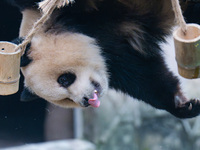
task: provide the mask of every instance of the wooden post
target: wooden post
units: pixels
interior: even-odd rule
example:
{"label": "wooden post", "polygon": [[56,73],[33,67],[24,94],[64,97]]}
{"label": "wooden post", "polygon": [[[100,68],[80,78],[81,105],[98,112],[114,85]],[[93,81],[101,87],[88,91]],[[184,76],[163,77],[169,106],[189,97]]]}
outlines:
{"label": "wooden post", "polygon": [[174,39],[175,47],[176,59],[178,67],[178,71],[181,76],[189,79],[198,78],[200,77],[200,26],[196,24],[187,24],[187,32],[185,35],[182,31],[180,27],[175,31],[173,35]]}
{"label": "wooden post", "polygon": [[0,42],[0,95],[8,95],[13,94],[17,92],[19,87],[20,69],[20,65],[21,51],[19,50],[15,52],[15,48],[18,46],[14,44],[9,42]]}

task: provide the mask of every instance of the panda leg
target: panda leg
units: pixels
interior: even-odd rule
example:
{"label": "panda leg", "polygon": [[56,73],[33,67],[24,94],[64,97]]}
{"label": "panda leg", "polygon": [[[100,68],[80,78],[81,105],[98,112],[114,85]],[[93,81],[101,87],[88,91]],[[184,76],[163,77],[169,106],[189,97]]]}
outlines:
{"label": "panda leg", "polygon": [[[177,84],[173,83],[175,87],[178,87],[172,92],[169,86],[168,88],[166,83],[166,85],[164,84],[165,87],[163,91],[163,95],[158,99],[157,100],[161,102],[158,102],[158,106],[155,99],[151,101],[152,100],[148,101],[150,104],[155,105],[156,103],[156,107],[163,109],[163,108],[175,116],[179,118],[190,118],[198,116],[200,113],[200,100],[196,99],[187,99],[184,95],[179,87],[180,87],[180,83],[179,82],[175,83]],[[166,81],[175,80],[175,78],[169,78],[169,77],[165,79]],[[174,91],[174,95],[173,93]]]}
{"label": "panda leg", "polygon": [[200,100],[196,99],[188,99],[184,96],[180,90],[174,95],[174,97],[173,98],[163,99],[159,99],[157,100],[161,102],[158,104],[154,104],[156,103],[156,99],[147,101],[147,103],[151,104],[153,106],[160,109],[163,109],[169,112],[173,115],[179,118],[192,118],[198,116],[200,113]]}
{"label": "panda leg", "polygon": [[[200,114],[200,101],[195,99],[190,100],[185,97],[180,88],[180,83],[176,76],[174,76],[172,72],[171,73],[165,64],[162,60],[163,59],[158,57],[149,61],[144,60],[141,62],[142,66],[132,65],[130,70],[128,64],[125,69],[129,71],[129,72],[133,78],[124,78],[124,76],[127,76],[127,72],[122,70],[119,75],[116,70],[111,77],[111,86],[118,90],[120,90],[125,93],[135,98],[143,101],[151,105],[156,108],[165,110],[169,112],[175,116],[179,118],[191,118],[196,116]],[[122,82],[115,82],[120,81]]]}
{"label": "panda leg", "polygon": [[[180,81],[169,70],[164,63],[159,63],[158,67],[154,67],[155,69],[152,73],[151,79],[153,80],[148,88],[149,88],[150,92],[148,92],[146,96],[150,99],[146,99],[146,102],[151,104],[158,108],[164,109],[169,112],[175,116],[179,118],[191,118],[199,115],[200,113],[200,101],[197,99],[187,99],[182,92],[180,86]],[[153,67],[154,66],[150,67],[153,68]]]}
{"label": "panda leg", "polygon": [[[163,84],[161,88],[163,88],[163,93],[154,99],[151,99],[148,101],[147,102],[153,105],[158,108],[164,109],[169,112],[175,116],[179,118],[190,118],[198,116],[200,113],[200,100],[196,99],[187,99],[184,95],[179,87],[180,87],[180,83],[178,82],[172,82],[173,80],[177,80],[176,78],[167,76],[168,77],[162,76],[166,79],[163,80],[170,82],[170,79],[172,83],[169,88],[169,86],[161,81],[160,82],[158,77],[157,79],[159,80],[156,82],[159,82]],[[172,92],[171,87],[172,86],[176,87]]]}

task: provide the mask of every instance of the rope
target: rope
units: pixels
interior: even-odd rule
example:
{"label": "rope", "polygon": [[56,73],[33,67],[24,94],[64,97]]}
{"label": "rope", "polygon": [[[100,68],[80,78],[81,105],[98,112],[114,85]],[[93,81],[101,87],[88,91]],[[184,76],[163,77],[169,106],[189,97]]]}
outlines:
{"label": "rope", "polygon": [[172,5],[175,16],[175,19],[177,19],[177,23],[180,25],[181,29],[184,34],[185,35],[187,31],[187,28],[186,23],[183,17],[181,8],[179,2],[179,0],[171,0]]}
{"label": "rope", "polygon": [[42,10],[43,14],[41,18],[36,21],[38,22],[35,22],[32,29],[31,29],[26,37],[21,44],[20,44],[16,47],[15,51],[19,51],[17,50],[21,49],[21,55],[23,55],[26,47],[28,43],[30,43],[33,37],[46,21],[48,20],[55,9],[58,8],[65,7],[63,6],[70,4],[68,3],[73,3],[73,0],[45,0],[39,3],[39,8]]}

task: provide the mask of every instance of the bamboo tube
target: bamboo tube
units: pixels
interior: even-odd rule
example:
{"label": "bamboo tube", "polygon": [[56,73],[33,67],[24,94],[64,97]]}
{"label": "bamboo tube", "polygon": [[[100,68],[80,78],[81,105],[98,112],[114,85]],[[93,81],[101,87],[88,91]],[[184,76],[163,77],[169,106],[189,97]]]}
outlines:
{"label": "bamboo tube", "polygon": [[181,76],[189,79],[198,78],[200,78],[200,26],[197,24],[187,24],[187,30],[186,34],[183,33],[180,27],[175,31],[173,35],[174,39],[175,47],[176,59],[178,67],[178,71]]}
{"label": "bamboo tube", "polygon": [[0,42],[0,95],[8,95],[13,94],[17,92],[19,87],[20,68],[20,59],[21,55],[20,50],[16,51],[15,52],[15,48],[18,46],[14,44],[9,42]]}

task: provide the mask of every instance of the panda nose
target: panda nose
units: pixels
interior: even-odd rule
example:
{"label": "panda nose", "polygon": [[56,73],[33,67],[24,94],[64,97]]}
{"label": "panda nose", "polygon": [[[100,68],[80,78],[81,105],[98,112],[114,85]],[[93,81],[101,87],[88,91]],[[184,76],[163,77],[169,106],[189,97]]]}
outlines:
{"label": "panda nose", "polygon": [[83,104],[86,108],[87,107],[90,105],[88,102],[89,99],[87,97],[83,97]]}

